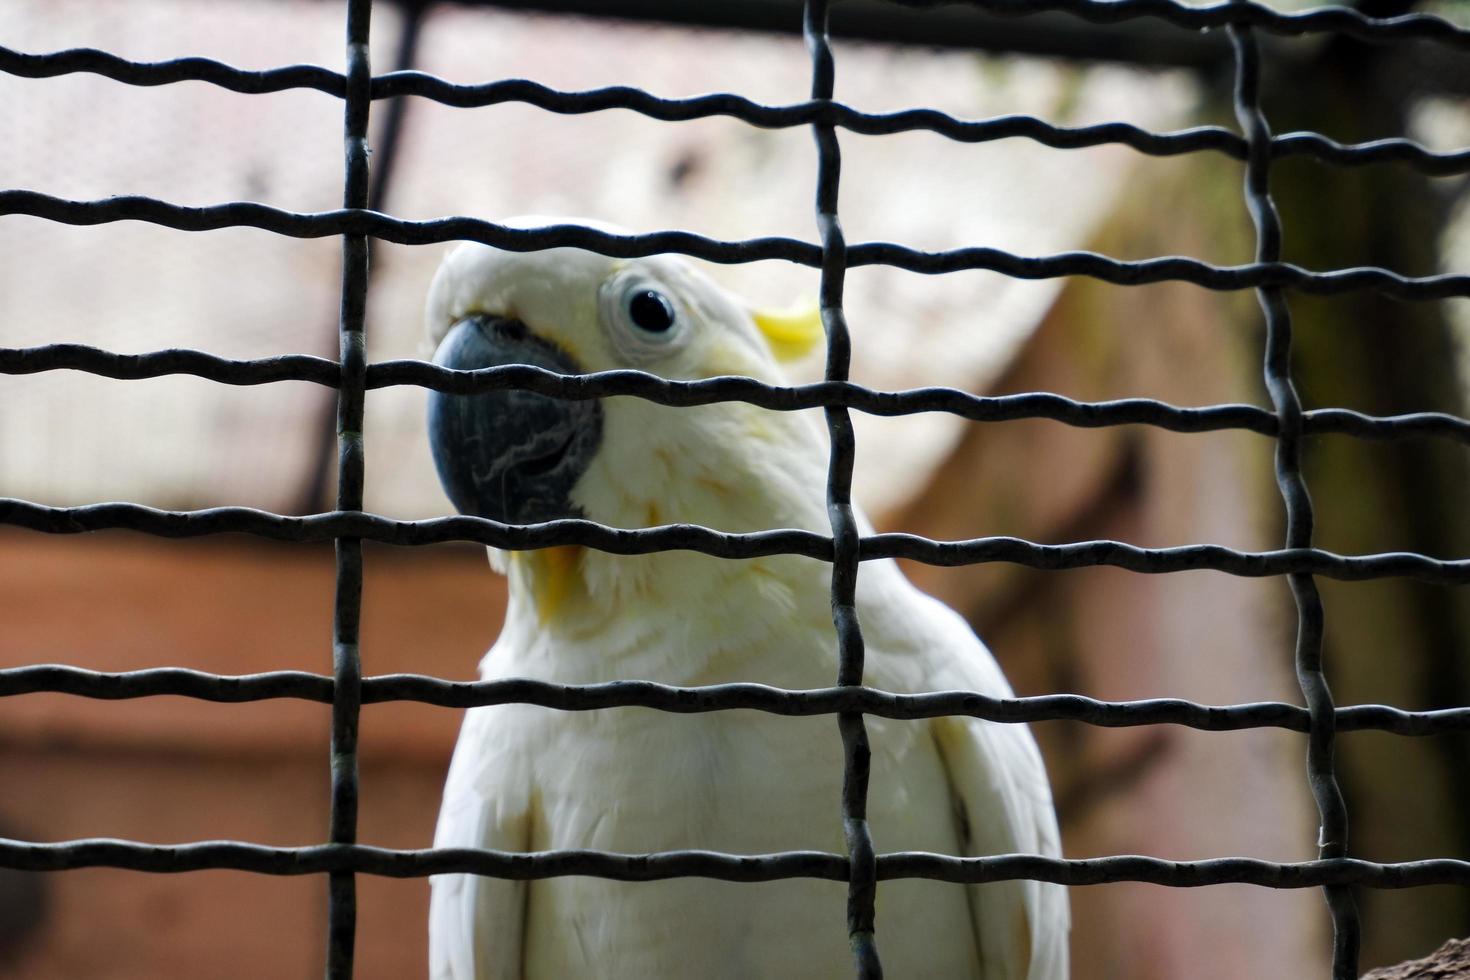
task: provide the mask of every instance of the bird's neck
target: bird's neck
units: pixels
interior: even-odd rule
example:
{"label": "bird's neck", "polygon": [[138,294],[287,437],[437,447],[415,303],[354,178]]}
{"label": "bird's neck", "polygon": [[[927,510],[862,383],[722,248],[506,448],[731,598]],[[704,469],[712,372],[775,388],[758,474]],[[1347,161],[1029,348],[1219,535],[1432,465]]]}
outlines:
{"label": "bird's neck", "polygon": [[485,664],[493,673],[529,676],[565,683],[591,683],[622,678],[647,679],[676,685],[781,678],[790,685],[821,684],[830,672],[820,661],[771,666],[769,657],[796,658],[802,635],[829,639],[830,565],[819,560],[787,555],[731,560],[685,551],[621,557],[575,546],[513,554],[507,562],[510,592],[505,631],[521,663]]}
{"label": "bird's neck", "polygon": [[[683,550],[623,557],[580,547],[559,547],[509,555],[505,564],[511,595],[506,627],[516,638],[516,649],[540,650],[545,671],[567,680],[636,676],[680,684],[714,676],[738,659],[738,651],[762,649],[783,624],[811,619],[814,629],[828,630],[830,569],[823,561],[792,556],[728,560]],[[680,442],[673,442],[652,416],[635,429],[628,413],[617,419],[624,429],[615,441],[624,450],[584,481],[588,491],[578,503],[591,519],[616,527],[631,528],[688,523],[732,534],[789,528],[828,533],[823,449],[808,419],[741,406],[738,411],[709,413],[707,426],[678,428]]]}

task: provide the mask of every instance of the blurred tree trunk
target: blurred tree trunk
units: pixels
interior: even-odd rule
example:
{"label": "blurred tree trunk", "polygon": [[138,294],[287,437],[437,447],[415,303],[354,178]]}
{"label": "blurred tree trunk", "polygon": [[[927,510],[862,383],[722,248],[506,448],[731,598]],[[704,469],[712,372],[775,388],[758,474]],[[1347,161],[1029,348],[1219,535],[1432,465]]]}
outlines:
{"label": "blurred tree trunk", "polygon": [[[970,617],[1021,694],[1069,692],[1116,700],[1177,696],[1214,704],[1299,698],[1291,672],[1289,593],[1281,580],[1240,578],[1209,572],[1149,576],[1108,568],[1045,573],[1001,564],[954,569],[911,566],[914,579]],[[958,450],[911,509],[883,523],[940,538],[1009,533],[1048,543],[1109,537],[1154,547],[1209,541],[1249,550],[1279,546],[1278,500],[1271,478],[1271,439],[1250,432],[1175,433],[1149,427],[1084,429],[1036,420],[971,427]],[[1270,730],[1214,734],[1169,726],[1111,729],[1057,721],[1035,727],[1052,777],[1069,857],[1140,853],[1181,860],[1241,854],[1286,862],[1314,857],[1315,818],[1306,789],[1301,735]],[[1072,280],[996,391],[1047,390],[1086,400],[1142,395],[1184,405],[1261,400],[1258,313],[1250,293],[1216,293],[1178,282],[1129,289],[1080,278]],[[1268,892],[1239,885],[1182,891],[1136,883],[1073,889],[1075,974],[1081,980],[1322,976],[1329,944],[1325,906],[1315,891]],[[1239,263],[1248,257],[1252,239],[1239,196],[1240,165],[1216,154],[1139,161],[1127,194],[1089,247],[1128,258],[1175,253]]]}
{"label": "blurred tree trunk", "polygon": [[[1210,703],[1301,698],[1291,671],[1296,612],[1283,580],[1242,580],[1209,572],[1149,577],[1103,569],[1046,574],[1003,565],[945,570],[912,565],[915,580],[968,614],[1023,694],[1074,691],[1101,698],[1186,697]],[[921,499],[883,524],[938,537],[1015,534],[1049,542],[1110,536],[1154,547],[1209,541],[1252,550],[1281,546],[1284,510],[1271,473],[1272,440],[1244,433],[1176,434],[1148,428],[1085,430],[1035,421],[973,427]],[[1306,790],[1304,738],[1292,732],[1213,734],[1167,728],[1117,729],[1055,723],[1037,727],[1056,789],[1069,856],[1140,852],[1181,859],[1241,854],[1283,861],[1314,858],[1316,815]],[[1213,293],[1180,283],[1125,289],[1076,278],[996,391],[1051,390],[1084,400],[1146,395],[1183,405],[1243,401],[1268,406],[1261,365],[1264,334],[1260,312],[1250,292]],[[1114,885],[1073,891],[1078,977],[1316,976],[1325,973],[1329,919],[1319,892],[1220,888],[1181,893],[1146,886]],[[1375,414],[1463,410],[1444,303],[1403,303],[1365,292],[1322,298],[1292,292],[1295,376],[1306,407],[1346,406]],[[1442,440],[1369,441],[1324,435],[1305,444],[1320,546],[1344,553],[1409,550],[1445,557],[1470,555],[1465,447]],[[1346,584],[1324,579],[1327,672],[1339,704],[1374,702],[1421,709],[1470,704],[1467,592],[1400,579]],[[1283,217],[1287,260],[1314,269],[1374,265],[1418,275],[1434,273],[1445,212],[1444,188],[1399,163],[1349,169],[1292,157],[1273,168],[1272,187]],[[1380,862],[1470,854],[1470,735],[1416,739],[1348,732],[1338,740],[1338,763],[1352,817],[1351,853]],[[1131,188],[1091,247],[1125,258],[1184,253],[1227,264],[1249,261],[1254,244],[1241,191],[1242,165],[1215,154],[1139,162]],[[1333,43],[1267,78],[1267,112],[1275,132],[1313,128],[1345,142],[1405,134],[1411,93],[1387,82],[1392,66],[1355,45]],[[1417,956],[1470,929],[1470,899],[1458,888],[1363,891],[1364,969]],[[1201,115],[1231,126],[1228,81],[1222,78]]]}
{"label": "blurred tree trunk", "polygon": [[[1377,415],[1422,411],[1464,412],[1455,363],[1455,342],[1443,302],[1403,302],[1367,292],[1332,298],[1291,297],[1296,329],[1295,371],[1306,407],[1344,406]],[[1307,476],[1316,507],[1318,546],[1344,553],[1415,551],[1442,558],[1470,555],[1465,447],[1441,440],[1413,439],[1374,444],[1342,436],[1323,436],[1307,443]],[[1326,669],[1339,703],[1376,702],[1419,710],[1470,704],[1466,657],[1470,627],[1465,590],[1394,579],[1363,583],[1321,582],[1326,609]],[[1286,260],[1313,269],[1373,265],[1416,276],[1439,272],[1439,246],[1449,208],[1447,187],[1399,163],[1347,169],[1297,158],[1276,165],[1272,186],[1284,219]],[[1402,736],[1344,734],[1337,754],[1351,815],[1350,848],[1355,857],[1392,861],[1470,855],[1470,735],[1444,735],[1407,747]],[[1266,90],[1275,94],[1268,109],[1275,132],[1313,128],[1346,143],[1408,134],[1412,96],[1400,69],[1413,48],[1373,47],[1338,38],[1302,68],[1283,71]],[[1398,893],[1363,889],[1358,897],[1364,920],[1363,967],[1367,968],[1425,954],[1448,937],[1470,933],[1470,901],[1460,888]]]}

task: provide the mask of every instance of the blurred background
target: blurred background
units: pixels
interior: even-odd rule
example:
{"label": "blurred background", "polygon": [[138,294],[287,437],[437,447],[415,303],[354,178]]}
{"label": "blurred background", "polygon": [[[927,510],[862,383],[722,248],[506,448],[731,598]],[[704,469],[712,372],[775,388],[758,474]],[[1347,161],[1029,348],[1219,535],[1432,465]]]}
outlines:
{"label": "blurred background", "polygon": [[[404,99],[373,105],[374,206],[402,217],[560,215],[733,238],[782,233],[813,241],[814,152],[806,130],[762,131],[725,118],[665,125],[622,110],[568,118],[517,104],[467,110]],[[1153,547],[1209,541],[1248,550],[1276,548],[1284,535],[1269,439],[1248,433],[1175,434],[1141,427],[1082,430],[1044,421],[976,424],[938,415],[882,420],[858,415],[858,497],[880,528],[950,538],[1007,533],[1046,543],[1109,537]],[[1267,401],[1260,379],[1262,328],[1254,297],[1174,284],[1121,288],[1083,279],[1022,282],[978,271],[931,278],[866,266],[848,275],[855,380],[883,389],[942,384],[987,394],[1046,389],[1084,400],[1144,396],[1186,405]],[[162,697],[114,703],[32,694],[7,701],[0,722],[0,835],[43,841],[95,836],[166,842],[227,838],[277,845],[316,844],[327,835],[327,707],[281,701],[225,706]],[[176,665],[230,674],[279,669],[331,670],[332,550],[224,537],[169,542],[121,532],[62,538],[0,528],[0,667],[53,662],[109,671]],[[1016,139],[965,146],[926,132],[873,138],[843,133],[842,215],[849,241],[884,239],[929,249],[982,244],[1029,255],[1088,248],[1126,259],[1178,253],[1225,264],[1250,261],[1255,240],[1241,196],[1242,165],[1216,153],[1151,159],[1119,146],[1063,151]],[[334,391],[300,382],[239,389],[184,377],[132,382],[53,372],[0,379],[0,494],[61,506],[120,499],[175,509],[241,504],[295,515],[332,507]],[[77,342],[128,353],[183,346],[243,359],[297,352],[336,356],[339,244],[237,229],[192,235],[131,222],[80,228],[10,215],[0,221],[0,346]],[[1044,574],[1009,566],[909,567],[910,575],[969,617],[1023,695],[1068,691],[1112,700],[1172,696],[1212,703],[1300,699],[1291,669],[1295,613],[1285,583],[1200,572],[1148,577],[1106,568]],[[926,12],[855,1],[836,7],[838,98],[867,112],[926,106],[971,119],[1025,112],[1065,126],[1122,120],[1154,130],[1232,123],[1225,38],[1141,23],[1100,28],[1059,16],[998,21],[959,7]],[[0,183],[75,199],[139,193],[199,206],[244,198],[298,211],[333,210],[341,199],[341,102],[314,91],[246,97],[194,82],[145,89],[74,74],[42,81],[0,76]],[[632,84],[669,97],[730,90],[767,104],[802,101],[810,83],[797,2],[728,0],[711,4],[627,3],[624,20],[509,8],[620,9],[616,3],[378,3],[373,26],[375,72],[412,66],[462,83],[520,76],[563,89]],[[92,869],[45,876],[0,871],[0,973],[22,979],[318,975],[325,936],[325,880],[213,872],[172,876]],[[1174,728],[1102,729],[1058,721],[1036,727],[1057,792],[1068,856],[1313,858],[1316,830],[1299,734],[1267,730],[1215,735]],[[1124,883],[1073,890],[1077,978],[1325,976],[1330,929],[1320,894],[1228,886],[1185,891]],[[9,0],[0,11],[0,45],[31,53],[91,45],[141,61],[203,55],[249,69],[304,62],[341,68],[342,4],[316,0]],[[1470,71],[1431,44],[1366,45],[1320,36],[1266,39],[1265,108],[1276,132],[1313,128],[1343,142],[1407,135],[1441,150],[1470,144]],[[1297,328],[1297,376],[1306,407],[1345,406],[1376,414],[1465,410],[1464,302],[1398,303],[1367,293],[1291,300]],[[1416,275],[1466,268],[1470,252],[1460,178],[1427,178],[1398,163],[1344,170],[1294,156],[1272,170],[1290,261],[1315,269],[1372,264]],[[1321,547],[1347,553],[1410,550],[1445,558],[1470,555],[1466,449],[1443,439],[1380,443],[1323,435],[1306,446]],[[1324,583],[1327,669],[1338,701],[1423,709],[1470,704],[1470,605],[1463,590],[1390,580]],[[363,669],[468,678],[499,627],[505,588],[473,545],[366,549]],[[1465,738],[1344,734],[1338,752],[1357,856],[1380,861],[1470,856],[1470,771]],[[362,717],[362,841],[390,847],[428,847],[459,711],[404,704],[367,706]],[[390,387],[367,397],[367,509],[403,519],[448,514],[423,441],[423,391]],[[1460,889],[1363,891],[1364,968],[1416,956],[1470,930],[1470,902]],[[427,883],[360,877],[359,977],[423,976]],[[423,291],[446,248],[376,245],[368,320],[371,358],[423,357]],[[761,263],[707,270],[757,303],[779,306],[816,295],[815,270]],[[1364,10],[1389,16],[1411,5],[1369,1]],[[1420,7],[1460,18],[1464,5]],[[819,356],[793,373],[817,378]]]}

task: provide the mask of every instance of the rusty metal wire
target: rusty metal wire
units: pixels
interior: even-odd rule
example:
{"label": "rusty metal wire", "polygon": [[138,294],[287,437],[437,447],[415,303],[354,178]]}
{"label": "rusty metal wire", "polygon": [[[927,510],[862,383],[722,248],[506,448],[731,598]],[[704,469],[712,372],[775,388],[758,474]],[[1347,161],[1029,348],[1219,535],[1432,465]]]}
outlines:
{"label": "rusty metal wire", "polygon": [[[296,213],[245,201],[190,208],[143,196],[75,202],[23,189],[0,190],[0,214],[26,214],[79,226],[135,219],[189,232],[247,226],[296,237],[343,236],[339,361],[298,354],[243,362],[187,349],[125,355],[73,344],[0,349],[0,374],[76,370],[124,380],[183,374],[237,386],[299,380],[338,389],[338,496],[334,512],[298,518],[231,506],[183,513],[119,502],[67,508],[0,498],[0,523],[61,535],[117,527],[165,537],[241,533],[288,541],[337,543],[337,587],[331,676],[289,670],[234,678],[178,668],[103,673],[53,664],[0,670],[0,698],[45,691],[106,700],[172,695],[223,703],[291,697],[332,706],[332,810],[327,844],[280,849],[231,841],[162,846],[104,839],[41,844],[0,839],[0,867],[34,870],[110,867],[162,873],[220,869],[329,876],[328,977],[352,977],[357,874],[411,877],[454,871],[523,879],[585,874],[632,882],[690,875],[742,882],[811,876],[849,883],[848,923],[859,977],[881,977],[873,897],[880,881],[909,877],[972,883],[1027,878],[1076,885],[1133,880],[1185,888],[1233,882],[1277,888],[1324,887],[1335,926],[1334,977],[1355,977],[1358,922],[1348,887],[1397,888],[1470,883],[1470,862],[1445,859],[1382,865],[1347,857],[1347,817],[1331,761],[1335,732],[1371,730],[1414,736],[1470,731],[1470,707],[1414,712],[1378,705],[1336,706],[1321,668],[1322,611],[1313,576],[1355,580],[1403,575],[1450,585],[1470,584],[1470,560],[1409,553],[1344,556],[1311,545],[1311,505],[1301,476],[1300,441],[1306,435],[1333,433],[1363,439],[1437,438],[1470,446],[1470,420],[1440,412],[1378,417],[1338,408],[1304,410],[1292,386],[1286,290],[1326,294],[1368,289],[1414,302],[1470,295],[1468,275],[1411,276],[1378,267],[1310,271],[1280,261],[1280,225],[1269,194],[1272,161],[1302,155],[1335,166],[1402,165],[1427,175],[1470,174],[1470,149],[1439,153],[1403,137],[1346,145],[1312,131],[1272,135],[1260,109],[1258,31],[1287,35],[1328,32],[1380,43],[1412,38],[1470,50],[1470,32],[1431,15],[1374,18],[1341,6],[1287,14],[1244,0],[1194,7],[1171,0],[970,0],[993,14],[1063,13],[1107,25],[1147,17],[1185,29],[1227,28],[1235,56],[1237,133],[1215,125],[1159,134],[1117,122],[1068,129],[1027,115],[965,121],[928,108],[868,114],[832,100],[834,67],[824,0],[807,0],[803,26],[813,65],[808,101],[766,106],[728,92],[671,100],[628,86],[567,93],[518,78],[463,86],[413,70],[372,77],[367,53],[371,0],[348,0],[346,73],[306,64],[252,72],[198,57],[146,64],[90,48],[35,55],[0,47],[0,71],[33,79],[85,72],[143,87],[198,80],[244,94],[310,89],[344,100],[344,206],[332,212]],[[634,707],[681,713],[750,709],[791,716],[837,714],[845,758],[842,812],[848,854],[797,852],[749,856],[690,851],[632,855],[577,850],[519,854],[480,850],[397,851],[357,845],[357,732],[362,705],[409,700],[448,708],[524,702],[569,712]],[[683,689],[639,680],[572,686],[527,680],[463,683],[416,675],[363,677],[358,649],[364,540],[409,546],[459,540],[518,550],[577,544],[623,555],[682,548],[729,559],[796,553],[832,563],[832,604],[840,661],[835,687],[802,692],[742,683]],[[1321,860],[1291,865],[1236,857],[1186,863],[1130,855],[1071,861],[1031,855],[956,856],[878,852],[866,825],[867,714],[902,720],[965,715],[1008,724],[1063,719],[1110,727],[1171,724],[1207,731],[1278,728],[1307,734],[1309,777],[1322,819]],[[363,513],[363,418],[365,391],[397,384],[466,393],[514,386],[570,400],[628,395],[675,407],[737,400],[780,411],[824,408],[832,444],[827,488],[832,534],[780,529],[737,535],[684,525],[625,531],[579,520],[520,527],[468,516],[406,522]],[[863,642],[852,598],[861,562],[889,556],[942,565],[1008,561],[1046,570],[1109,565],[1149,575],[1204,568],[1239,576],[1287,576],[1299,608],[1296,662],[1306,707],[1277,702],[1213,706],[1178,699],[1108,702],[1067,694],[997,700],[965,690],[902,696],[862,686]],[[518,251],[570,245],[620,257],[678,252],[721,263],[782,259],[819,269],[828,348],[825,381],[778,388],[737,376],[676,383],[633,370],[567,377],[524,365],[461,373],[414,360],[367,364],[364,339],[369,237],[407,244],[472,240]],[[517,102],[568,115],[621,108],[667,122],[724,116],[761,128],[811,127],[817,146],[816,243],[787,238],[722,241],[678,230],[623,236],[574,225],[519,230],[463,216],[410,222],[369,210],[367,123],[372,100],[408,95],[462,107]],[[1135,424],[1182,432],[1245,430],[1277,440],[1277,477],[1286,510],[1285,548],[1256,554],[1208,544],[1149,549],[1109,540],[1044,545],[1003,536],[946,542],[904,534],[860,535],[849,503],[854,458],[850,410],[880,415],[943,412],[986,423],[1040,417],[1081,428]],[[1257,290],[1268,329],[1264,374],[1272,404],[1181,407],[1145,398],[1085,403],[1046,392],[989,398],[942,387],[879,392],[848,381],[850,343],[841,301],[846,268],[880,263],[927,274],[982,268],[1025,279],[1086,276],[1125,286],[1178,280],[1214,290]],[[869,135],[925,131],[965,144],[1023,137],[1060,150],[1119,143],[1151,156],[1213,151],[1246,162],[1246,198],[1259,232],[1255,262],[1224,267],[1177,255],[1129,262],[1082,251],[1033,258],[982,247],[927,252],[888,242],[846,243],[838,220],[839,130]],[[919,8],[938,0],[897,0]]]}

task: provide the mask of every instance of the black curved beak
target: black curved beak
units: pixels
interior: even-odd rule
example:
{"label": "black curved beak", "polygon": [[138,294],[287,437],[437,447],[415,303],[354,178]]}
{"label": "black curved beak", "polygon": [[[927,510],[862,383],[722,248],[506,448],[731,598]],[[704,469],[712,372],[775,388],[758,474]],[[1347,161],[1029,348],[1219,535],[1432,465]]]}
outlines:
{"label": "black curved beak", "polygon": [[[469,395],[429,392],[428,425],[431,450],[442,487],[459,512],[513,524],[527,524],[581,516],[568,497],[596,452],[601,441],[602,411],[598,400],[566,401],[526,391],[507,389]],[[432,358],[437,364],[460,371],[505,365],[526,364],[565,374],[584,373],[571,357],[555,346],[531,334],[520,321],[477,314],[455,323]]]}

